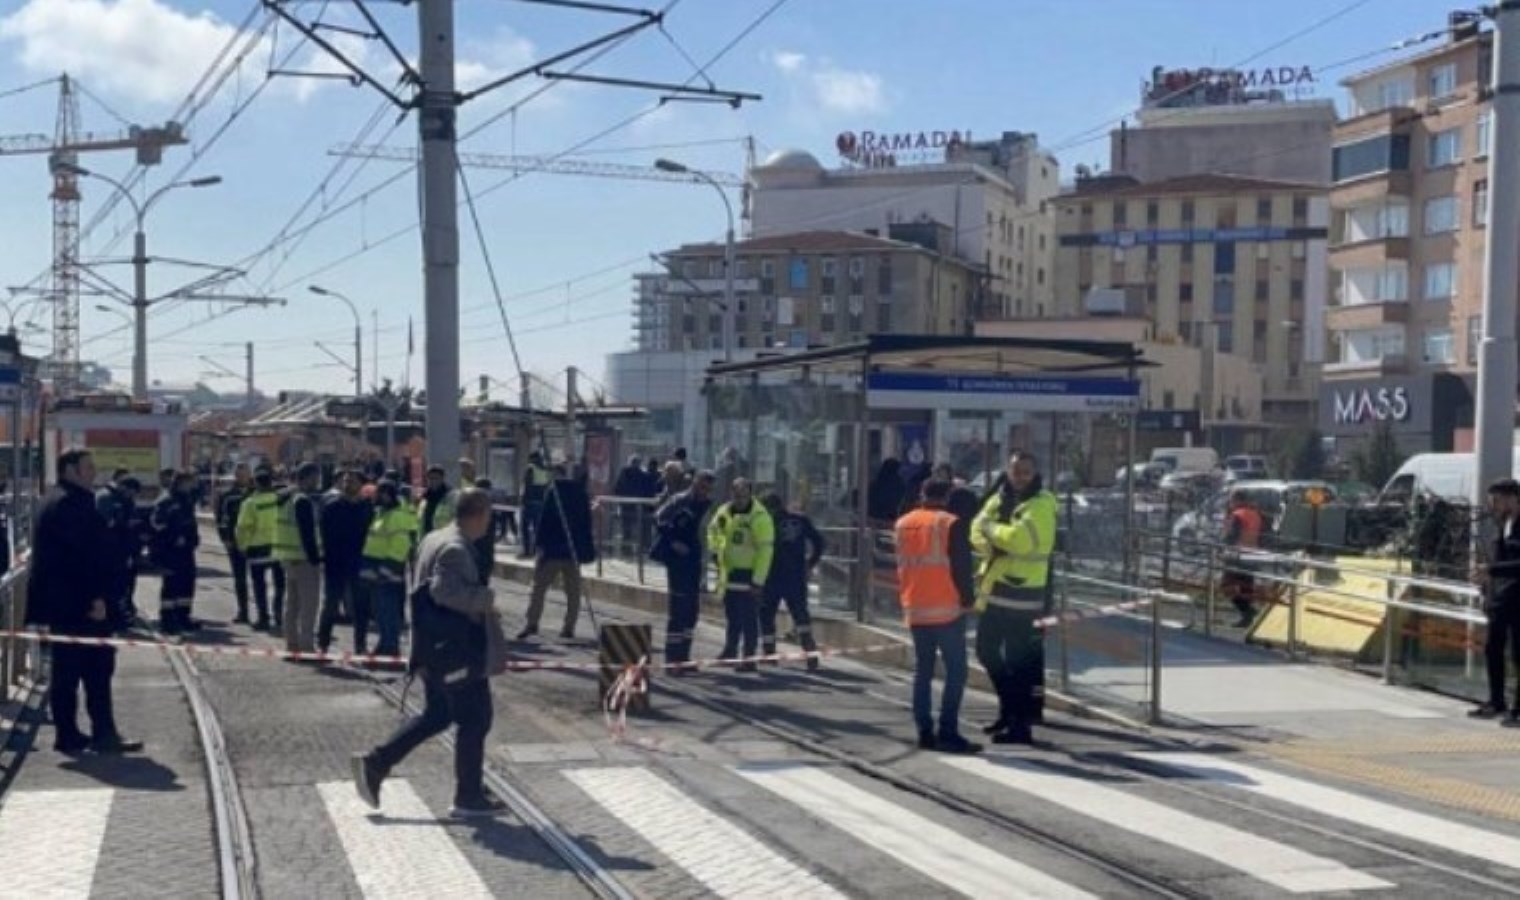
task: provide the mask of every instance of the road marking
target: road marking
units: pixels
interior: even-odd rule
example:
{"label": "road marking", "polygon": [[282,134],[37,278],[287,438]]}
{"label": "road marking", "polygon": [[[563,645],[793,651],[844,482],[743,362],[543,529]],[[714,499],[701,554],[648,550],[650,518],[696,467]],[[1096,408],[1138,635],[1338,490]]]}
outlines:
{"label": "road marking", "polygon": [[1292,893],[1309,893],[1392,888],[1392,884],[1331,860],[1084,779],[1057,773],[1028,760],[999,757],[995,758],[941,758],[948,765],[1108,824],[1210,859]]}
{"label": "road marking", "polygon": [[1341,819],[1406,840],[1423,843],[1455,853],[1488,861],[1512,869],[1520,868],[1520,839],[1466,825],[1261,768],[1235,763],[1207,753],[1127,753],[1137,760],[1159,763],[1182,771],[1194,777],[1243,789],[1323,815]]}
{"label": "road marking", "polygon": [[994,851],[901,806],[882,799],[814,766],[797,764],[757,764],[735,768],[739,775],[799,806],[807,812],[948,887],[972,897],[1090,898],[1094,896]]}
{"label": "road marking", "polygon": [[444,827],[405,779],[389,779],[383,784],[381,810],[372,810],[359,798],[351,781],[320,783],[317,788],[346,853],[356,881],[367,900],[407,900],[418,897],[478,898],[488,900],[492,895]]}
{"label": "road marking", "polygon": [[8,796],[0,808],[0,856],[8,861],[4,868],[4,895],[59,900],[90,897],[114,794],[112,789],[63,790],[21,791]]}
{"label": "road marking", "polygon": [[788,861],[738,827],[693,802],[689,796],[665,780],[639,767],[580,768],[564,772],[568,779],[717,896],[732,898],[790,897],[835,898],[843,896],[819,878]]}

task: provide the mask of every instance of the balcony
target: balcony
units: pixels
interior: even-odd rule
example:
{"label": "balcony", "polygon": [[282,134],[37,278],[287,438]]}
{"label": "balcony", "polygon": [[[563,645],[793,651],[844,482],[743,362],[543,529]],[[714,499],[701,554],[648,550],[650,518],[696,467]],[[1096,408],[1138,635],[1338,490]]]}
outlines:
{"label": "balcony", "polygon": [[1391,375],[1406,374],[1410,371],[1408,357],[1402,354],[1366,359],[1326,362],[1323,367],[1323,371],[1326,376],[1346,376]]}
{"label": "balcony", "polygon": [[1408,170],[1385,170],[1335,184],[1330,191],[1331,207],[1338,208],[1354,207],[1374,203],[1389,197],[1409,198],[1412,194],[1412,176]]}
{"label": "balcony", "polygon": [[1375,268],[1392,261],[1408,262],[1410,253],[1410,241],[1407,236],[1399,235],[1335,243],[1329,250],[1329,265],[1335,269]]}
{"label": "balcony", "polygon": [[1366,330],[1391,325],[1405,325],[1409,320],[1409,304],[1401,299],[1393,301],[1364,303],[1345,306],[1332,306],[1326,310],[1326,326],[1330,331],[1337,332]]}

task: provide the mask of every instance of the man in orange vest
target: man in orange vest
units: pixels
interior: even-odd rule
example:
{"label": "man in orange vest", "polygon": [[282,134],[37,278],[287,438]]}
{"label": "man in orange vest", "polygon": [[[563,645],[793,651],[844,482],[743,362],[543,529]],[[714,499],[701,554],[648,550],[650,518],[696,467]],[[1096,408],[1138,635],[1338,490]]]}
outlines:
{"label": "man in orange vest", "polygon": [[[975,602],[974,569],[968,520],[959,519],[945,509],[953,485],[944,480],[929,480],[923,485],[921,506],[898,519],[895,526],[900,603],[912,635],[915,654],[913,709],[921,749],[961,754],[978,753],[982,747],[965,739],[958,730],[959,710],[967,679],[966,613]],[[943,660],[946,676],[937,731],[934,726],[931,696],[932,681],[937,657]]]}
{"label": "man in orange vest", "polygon": [[1225,570],[1220,581],[1222,591],[1233,603],[1241,616],[1235,627],[1249,628],[1253,621],[1254,576],[1242,559],[1243,554],[1260,547],[1263,524],[1262,516],[1253,506],[1244,491],[1237,490],[1231,493],[1229,515],[1226,521],[1224,543],[1230,547],[1237,548],[1229,560],[1233,565]]}

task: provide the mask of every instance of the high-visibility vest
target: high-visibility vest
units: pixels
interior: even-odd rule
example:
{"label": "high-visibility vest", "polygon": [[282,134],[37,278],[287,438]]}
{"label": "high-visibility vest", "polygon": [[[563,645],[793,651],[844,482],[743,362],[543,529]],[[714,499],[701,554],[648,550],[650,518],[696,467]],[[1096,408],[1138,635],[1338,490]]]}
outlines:
{"label": "high-visibility vest", "polygon": [[319,559],[322,552],[322,542],[320,524],[317,518],[321,513],[315,497],[293,490],[289,497],[280,501],[276,523],[273,556],[282,563],[308,561],[301,539],[296,514],[297,504],[309,504],[314,518],[314,535]]}
{"label": "high-visibility vest", "polygon": [[237,547],[245,553],[254,548],[270,548],[275,543],[279,497],[273,490],[255,490],[243,503],[240,508],[235,532]]}
{"label": "high-visibility vest", "polygon": [[[981,559],[978,578],[977,611],[983,611],[989,603],[1039,615],[1044,607],[1044,590],[1049,573],[1050,557],[1054,549],[1058,514],[1058,502],[1052,494],[1043,490],[1016,506],[1006,521],[1000,520],[1001,494],[992,496],[973,522],[971,536],[973,547]],[[994,593],[1020,593],[1026,595],[1020,599],[995,598]]]}
{"label": "high-visibility vest", "polygon": [[410,508],[404,505],[398,505],[389,509],[377,511],[369,528],[361,555],[366,559],[404,565],[412,550],[419,527],[417,517]]}
{"label": "high-visibility vest", "polygon": [[[435,508],[430,533],[442,530],[455,522],[455,506],[457,498],[457,492],[451,489],[440,498]],[[426,521],[426,509],[429,501],[425,495],[417,505],[416,516],[420,525]]]}
{"label": "high-visibility vest", "polygon": [[719,577],[717,593],[721,596],[727,589],[731,573],[738,571],[749,571],[752,585],[759,586],[764,585],[768,577],[774,550],[774,525],[769,513],[761,503],[752,499],[749,509],[744,513],[735,512],[731,503],[722,505],[714,515],[708,529],[708,548],[718,560]]}
{"label": "high-visibility vest", "polygon": [[905,624],[910,627],[943,625],[957,620],[963,614],[960,595],[952,574],[950,554],[950,531],[957,518],[943,509],[921,508],[908,513],[897,520],[895,528],[899,598],[904,614]]}

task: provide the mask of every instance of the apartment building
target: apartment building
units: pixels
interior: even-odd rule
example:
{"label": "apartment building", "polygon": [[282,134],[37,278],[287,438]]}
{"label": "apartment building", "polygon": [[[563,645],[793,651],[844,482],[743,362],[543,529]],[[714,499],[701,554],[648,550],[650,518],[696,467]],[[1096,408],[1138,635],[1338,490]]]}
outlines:
{"label": "apartment building", "polygon": [[[1284,426],[1305,426],[1312,420],[1326,291],[1326,242],[1329,210],[1323,186],[1225,175],[1199,174],[1144,184],[1124,175],[1079,179],[1074,190],[1057,198],[1056,296],[1082,300],[1084,314],[1128,315],[1150,321],[1154,342],[1182,344],[1249,359],[1261,372],[1261,421]],[[1203,387],[1173,399],[1179,410],[1198,410],[1210,437],[1226,429],[1261,428],[1252,411],[1217,402],[1222,393]]]}
{"label": "apartment building", "polygon": [[1409,450],[1449,450],[1471,422],[1473,385],[1480,339],[1487,201],[1492,35],[1472,24],[1455,23],[1447,41],[1436,48],[1345,79],[1349,114],[1335,127],[1330,262],[1334,299],[1325,316],[1331,344],[1321,394],[1320,427],[1348,449],[1386,421]]}

